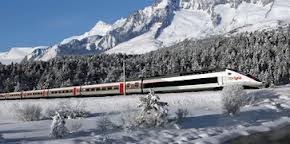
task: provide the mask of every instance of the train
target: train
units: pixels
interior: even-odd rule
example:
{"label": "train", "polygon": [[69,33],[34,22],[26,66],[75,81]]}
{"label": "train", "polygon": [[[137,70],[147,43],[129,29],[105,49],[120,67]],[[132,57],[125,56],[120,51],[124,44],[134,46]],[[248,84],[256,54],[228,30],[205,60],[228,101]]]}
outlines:
{"label": "train", "polygon": [[0,100],[19,99],[44,98],[74,97],[97,96],[103,96],[131,94],[141,94],[148,93],[151,89],[157,92],[164,93],[177,92],[194,91],[212,89],[218,89],[223,87],[227,85],[231,85],[236,84],[241,85],[247,88],[260,88],[263,84],[261,81],[254,77],[249,74],[245,74],[232,69],[225,69],[218,71],[198,71],[190,73],[185,73],[172,76],[150,78],[148,79],[142,79],[129,81],[89,85],[75,86],[59,88],[37,90],[25,91],[6,93],[0,93]]}

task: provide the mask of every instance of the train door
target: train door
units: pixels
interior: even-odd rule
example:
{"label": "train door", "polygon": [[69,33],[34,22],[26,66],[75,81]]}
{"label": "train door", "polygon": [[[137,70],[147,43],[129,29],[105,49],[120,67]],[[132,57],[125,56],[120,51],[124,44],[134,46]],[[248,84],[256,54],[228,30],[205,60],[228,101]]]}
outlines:
{"label": "train door", "polygon": [[74,97],[75,96],[77,95],[77,88],[75,86],[72,91]]}
{"label": "train door", "polygon": [[120,83],[119,86],[119,93],[122,94],[124,93],[124,83]]}

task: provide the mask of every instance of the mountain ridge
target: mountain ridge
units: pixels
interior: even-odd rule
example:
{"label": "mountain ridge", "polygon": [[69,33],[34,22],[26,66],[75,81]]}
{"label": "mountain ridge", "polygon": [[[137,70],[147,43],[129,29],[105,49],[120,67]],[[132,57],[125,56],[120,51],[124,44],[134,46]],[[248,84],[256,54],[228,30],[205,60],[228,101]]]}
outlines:
{"label": "mountain ridge", "polygon": [[216,35],[221,35],[228,36],[239,33],[268,29],[273,29],[290,23],[290,16],[286,15],[290,12],[290,0],[203,0],[156,0],[152,5],[139,10],[133,13],[126,18],[122,18],[111,24],[107,24],[101,21],[96,24],[91,30],[79,36],[74,36],[66,39],[57,44],[45,49],[37,50],[33,51],[33,56],[29,56],[24,59],[29,60],[41,60],[46,61],[58,56],[75,55],[91,55],[101,53],[106,53],[110,54],[115,53],[140,54],[146,53],[151,51],[170,46],[186,39],[201,39]]}

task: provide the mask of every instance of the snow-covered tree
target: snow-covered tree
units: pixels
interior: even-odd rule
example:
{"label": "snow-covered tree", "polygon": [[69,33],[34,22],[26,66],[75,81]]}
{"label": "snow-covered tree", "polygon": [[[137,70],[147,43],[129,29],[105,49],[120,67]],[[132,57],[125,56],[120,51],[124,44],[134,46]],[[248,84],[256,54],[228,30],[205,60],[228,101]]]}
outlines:
{"label": "snow-covered tree", "polygon": [[227,114],[232,116],[240,112],[240,109],[243,105],[247,99],[245,95],[245,93],[243,89],[243,86],[239,85],[228,85],[224,87],[222,91],[222,107],[223,113]]}
{"label": "snow-covered tree", "polygon": [[141,108],[141,110],[138,117],[137,118],[137,122],[140,127],[160,127],[165,126],[168,122],[168,107],[167,109],[168,104],[165,102],[161,102],[159,96],[155,94],[153,90],[150,89],[150,91],[148,95],[144,97],[140,97],[140,101],[141,103],[137,106]]}
{"label": "snow-covered tree", "polygon": [[56,112],[55,116],[53,117],[53,121],[51,125],[51,127],[50,136],[56,138],[61,138],[65,136],[68,132],[68,130],[65,126],[65,119],[64,117],[59,114],[61,113]]}

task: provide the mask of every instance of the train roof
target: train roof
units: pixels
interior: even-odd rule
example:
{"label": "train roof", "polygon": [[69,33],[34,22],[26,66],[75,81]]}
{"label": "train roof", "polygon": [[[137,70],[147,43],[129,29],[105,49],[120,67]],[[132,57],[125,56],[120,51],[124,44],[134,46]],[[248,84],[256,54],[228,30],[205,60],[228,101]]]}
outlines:
{"label": "train roof", "polygon": [[[144,80],[156,79],[161,78],[173,77],[182,76],[190,75],[195,74],[204,74],[218,72],[222,72],[226,70],[226,68],[215,68],[213,69],[204,69],[188,72],[176,73],[164,75],[149,77],[143,77]],[[232,70],[235,71],[237,70]],[[231,70],[230,68],[229,70]]]}

